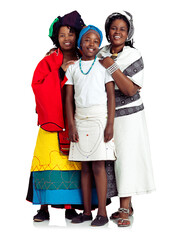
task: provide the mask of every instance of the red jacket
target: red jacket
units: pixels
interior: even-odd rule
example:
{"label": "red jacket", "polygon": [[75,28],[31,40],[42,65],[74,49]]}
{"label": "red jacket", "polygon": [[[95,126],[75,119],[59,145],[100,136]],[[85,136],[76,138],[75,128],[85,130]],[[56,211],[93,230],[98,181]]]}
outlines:
{"label": "red jacket", "polygon": [[33,77],[32,85],[33,91],[35,95],[36,105],[36,109],[38,116],[38,123],[44,130],[51,131],[61,131],[65,128],[65,124],[64,120],[63,111],[62,88],[67,80],[66,76],[64,79],[60,79],[59,73],[59,69],[62,64],[63,60],[63,54],[59,49],[51,54],[45,57],[40,61],[35,70]]}

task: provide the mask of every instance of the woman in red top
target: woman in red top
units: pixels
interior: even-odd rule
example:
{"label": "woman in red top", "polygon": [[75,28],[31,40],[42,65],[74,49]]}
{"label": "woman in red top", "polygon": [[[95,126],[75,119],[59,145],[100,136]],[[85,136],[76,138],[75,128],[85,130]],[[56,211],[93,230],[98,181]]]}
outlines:
{"label": "woman in red top", "polygon": [[28,192],[26,199],[34,204],[38,204],[41,205],[40,209],[34,219],[34,221],[40,221],[49,220],[48,205],[58,205],[58,207],[66,208],[65,216],[69,219],[77,215],[77,214],[74,208],[81,208],[82,202],[80,183],[80,176],[81,164],[79,163],[69,162],[67,158],[69,147],[68,130],[66,124],[66,114],[64,110],[64,89],[63,87],[66,81],[65,73],[69,65],[74,63],[74,61],[78,60],[80,53],[77,49],[76,41],[80,31],[84,27],[84,23],[77,11],[74,11],[62,17],[56,18],[49,29],[49,35],[57,49],[50,54],[46,56],[40,61],[35,70],[32,83],[32,87],[35,95],[36,105],[36,111],[38,115],[38,125],[40,126],[31,169],[31,173]]}

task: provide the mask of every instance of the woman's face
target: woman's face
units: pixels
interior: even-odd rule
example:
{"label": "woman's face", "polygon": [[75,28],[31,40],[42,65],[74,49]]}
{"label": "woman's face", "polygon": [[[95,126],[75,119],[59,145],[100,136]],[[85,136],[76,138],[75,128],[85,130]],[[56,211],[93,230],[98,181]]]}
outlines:
{"label": "woman's face", "polygon": [[71,32],[70,30],[71,29],[66,26],[61,26],[63,27],[60,27],[58,38],[59,43],[62,51],[74,49],[76,45],[76,36],[75,32]]}
{"label": "woman's face", "polygon": [[117,47],[120,46],[124,46],[125,44],[125,42],[128,36],[128,27],[125,21],[121,19],[117,19],[113,21],[110,27],[109,34],[109,38],[112,45],[113,46]]}

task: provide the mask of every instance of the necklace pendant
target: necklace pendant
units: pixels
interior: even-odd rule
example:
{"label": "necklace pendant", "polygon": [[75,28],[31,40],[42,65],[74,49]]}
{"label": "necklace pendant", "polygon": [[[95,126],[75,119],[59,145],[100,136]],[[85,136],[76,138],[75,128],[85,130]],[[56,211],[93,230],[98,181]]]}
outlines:
{"label": "necklace pendant", "polygon": [[113,53],[111,56],[111,57],[113,60],[117,58],[118,54],[119,53]]}

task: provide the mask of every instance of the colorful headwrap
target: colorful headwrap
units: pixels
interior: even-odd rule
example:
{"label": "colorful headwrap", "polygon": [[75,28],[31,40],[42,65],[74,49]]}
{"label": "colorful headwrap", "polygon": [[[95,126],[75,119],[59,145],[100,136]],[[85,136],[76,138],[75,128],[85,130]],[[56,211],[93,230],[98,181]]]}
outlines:
{"label": "colorful headwrap", "polygon": [[91,30],[96,32],[100,38],[100,43],[99,48],[102,42],[103,38],[103,36],[101,30],[96,27],[92,25],[88,25],[88,26],[82,29],[79,35],[79,40],[78,38],[77,46],[81,49],[80,43],[81,45],[81,40],[84,34],[85,35],[88,31],[92,31]]}
{"label": "colorful headwrap", "polygon": [[49,29],[49,36],[52,40],[55,45],[57,40],[56,38],[57,34],[61,26],[68,26],[73,28],[78,32],[82,31],[81,30],[85,25],[82,19],[80,14],[76,11],[74,11],[72,12],[67,14],[62,17],[59,16],[54,20]]}
{"label": "colorful headwrap", "polygon": [[131,41],[134,33],[133,17],[132,16],[129,12],[125,11],[121,10],[123,11],[113,13],[109,16],[108,17],[106,20],[105,25],[105,29],[111,19],[117,16],[118,19],[118,16],[122,15],[125,16],[129,23],[129,28],[128,37],[126,41]]}

